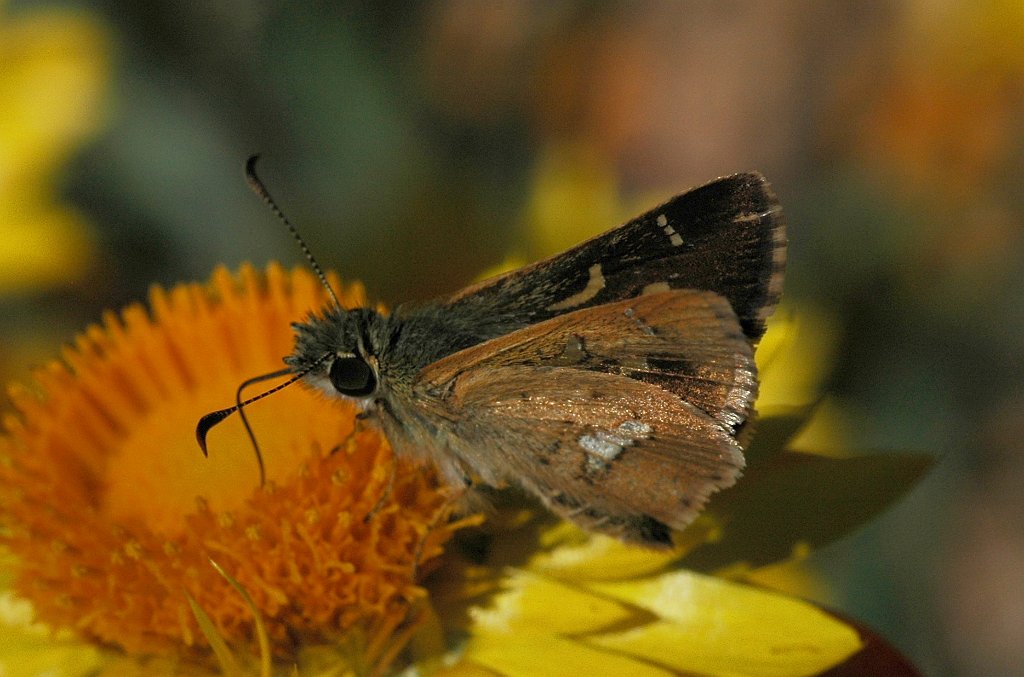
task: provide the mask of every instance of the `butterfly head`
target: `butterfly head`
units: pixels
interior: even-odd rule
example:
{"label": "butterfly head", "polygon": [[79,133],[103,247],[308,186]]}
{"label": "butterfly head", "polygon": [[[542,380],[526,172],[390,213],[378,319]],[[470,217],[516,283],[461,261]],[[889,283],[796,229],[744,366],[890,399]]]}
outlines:
{"label": "butterfly head", "polygon": [[349,310],[330,307],[318,314],[310,315],[305,322],[292,324],[296,334],[294,351],[284,360],[293,373],[305,375],[302,380],[330,395],[347,397],[359,400],[371,400],[380,388],[379,353],[371,336],[382,318],[372,309],[360,308]]}

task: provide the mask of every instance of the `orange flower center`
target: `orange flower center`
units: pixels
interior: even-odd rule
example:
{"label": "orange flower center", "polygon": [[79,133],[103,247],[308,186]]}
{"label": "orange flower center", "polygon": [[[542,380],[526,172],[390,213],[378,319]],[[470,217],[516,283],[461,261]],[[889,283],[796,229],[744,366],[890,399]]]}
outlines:
{"label": "orange flower center", "polygon": [[[392,652],[387,640],[407,618],[410,602],[424,595],[416,580],[434,562],[457,525],[447,523],[450,502],[431,474],[393,461],[387,442],[375,432],[356,429],[352,407],[314,394],[297,384],[246,409],[266,460],[268,484],[261,489],[254,452],[236,416],[209,433],[210,459],[202,458],[193,431],[201,414],[230,404],[237,384],[246,378],[278,369],[292,342],[290,324],[326,301],[313,275],[271,266],[264,277],[245,267],[237,277],[219,269],[208,286],[188,285],[151,294],[152,317],[137,305],[89,330],[63,358],[36,375],[41,396],[17,386],[10,391],[19,415],[5,417],[6,436],[0,437],[0,541],[17,557],[17,593],[32,601],[42,621],[133,652],[206,652],[206,644],[187,602],[190,594],[229,642],[254,645],[254,614],[208,560],[213,559],[250,593],[279,655],[291,655],[299,642],[360,638],[363,664]],[[346,306],[364,302],[359,289],[342,294]]]}

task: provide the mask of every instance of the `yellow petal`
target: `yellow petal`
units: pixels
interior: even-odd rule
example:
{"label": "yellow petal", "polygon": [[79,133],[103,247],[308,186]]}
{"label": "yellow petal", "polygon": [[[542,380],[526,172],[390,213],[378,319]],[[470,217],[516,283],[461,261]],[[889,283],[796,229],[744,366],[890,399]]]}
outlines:
{"label": "yellow petal", "polygon": [[467,645],[463,660],[507,676],[581,674],[593,677],[608,675],[669,675],[674,674],[786,676],[816,674],[844,660],[862,646],[856,631],[808,603],[754,588],[681,571],[635,581],[576,585],[517,570],[507,577],[508,589],[494,598],[487,609],[473,609],[472,637]]}
{"label": "yellow petal", "polygon": [[434,677],[501,677],[499,673],[479,665],[463,660],[451,666],[443,668],[430,673]]}
{"label": "yellow petal", "polygon": [[[798,556],[793,559],[783,561],[776,564],[760,567],[746,573],[744,580],[753,584],[791,595],[826,603],[833,599],[832,591],[825,580],[816,569]],[[793,550],[809,552],[811,547],[801,543]]]}
{"label": "yellow petal", "polygon": [[508,677],[537,677],[578,674],[595,677],[627,675],[646,677],[667,677],[671,673],[628,657],[589,646],[575,638],[581,634],[635,623],[634,612],[626,605],[602,598],[567,584],[520,571],[511,573],[507,581],[509,589],[495,597],[488,610],[475,609],[471,612],[474,622],[473,635],[465,650],[464,660]]}
{"label": "yellow petal", "polygon": [[493,670],[505,677],[560,677],[566,675],[585,675],[589,677],[672,677],[673,672],[614,653],[593,648],[578,640],[550,634],[541,630],[532,631],[521,629],[514,636],[500,637],[490,635],[474,638],[471,648],[467,651],[466,658]]}
{"label": "yellow petal", "polygon": [[5,591],[0,594],[0,675],[52,675],[56,677],[76,677],[80,675],[94,674],[101,661],[100,651],[94,646],[77,642],[66,637],[56,638],[43,626],[32,622],[33,613],[29,603],[15,598],[9,592]]}
{"label": "yellow petal", "polygon": [[627,545],[616,539],[598,535],[586,535],[577,527],[568,523],[562,523],[544,536],[544,546],[530,561],[527,569],[564,580],[617,580],[650,575],[666,568],[670,563],[679,559],[694,545],[705,542],[707,534],[703,530],[697,538],[695,533],[686,532],[685,542],[677,541],[677,547],[667,551],[654,551],[640,547]]}
{"label": "yellow petal", "polygon": [[505,638],[506,643],[512,637],[518,643],[521,632],[540,627],[547,634],[593,632],[630,621],[633,615],[627,606],[570,585],[523,571],[512,571],[506,581],[508,590],[497,595],[486,609],[476,608],[471,611],[475,626],[481,636],[496,636]]}
{"label": "yellow petal", "polygon": [[590,644],[614,650],[678,670],[717,675],[783,676],[816,674],[846,659],[861,647],[859,636],[852,628],[808,603],[778,594],[684,571],[677,571],[654,578],[629,582],[589,584],[587,588],[598,594],[639,606],[660,617],[660,621],[616,632],[587,637]]}

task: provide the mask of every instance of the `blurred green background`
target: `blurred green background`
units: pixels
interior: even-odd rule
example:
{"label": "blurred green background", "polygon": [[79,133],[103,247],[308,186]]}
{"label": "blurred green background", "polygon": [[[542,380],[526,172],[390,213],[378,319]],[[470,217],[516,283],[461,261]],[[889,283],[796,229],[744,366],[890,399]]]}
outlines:
{"label": "blurred green background", "polygon": [[261,176],[324,265],[366,285],[372,297],[392,304],[455,290],[497,264],[536,259],[613,226],[675,193],[720,175],[757,168],[769,177],[787,210],[791,245],[784,311],[816,337],[806,347],[836,441],[856,450],[928,450],[940,458],[935,471],[910,496],[872,525],[810,558],[823,583],[808,591],[879,630],[931,675],[1024,675],[1024,358],[1024,4],[1018,0],[878,2],[459,2],[294,3],[227,0],[220,2],[0,2],[0,377],[22,380],[104,310],[146,297],[149,284],[206,278],[217,263],[302,261],[295,245],[241,178],[245,157],[259,151]]}

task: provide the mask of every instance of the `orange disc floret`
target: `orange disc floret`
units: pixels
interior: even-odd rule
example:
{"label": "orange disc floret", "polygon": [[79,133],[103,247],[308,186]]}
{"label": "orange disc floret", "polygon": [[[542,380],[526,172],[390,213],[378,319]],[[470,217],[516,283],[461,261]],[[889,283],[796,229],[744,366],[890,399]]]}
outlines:
{"label": "orange disc floret", "polygon": [[[262,274],[246,266],[236,275],[218,269],[208,285],[190,284],[151,292],[150,311],[135,305],[87,330],[62,357],[36,374],[36,389],[14,386],[9,391],[18,414],[6,415],[0,445],[0,540],[16,558],[16,592],[33,603],[40,620],[133,653],[206,653],[206,643],[187,601],[190,594],[230,643],[253,644],[253,611],[209,561],[213,560],[250,593],[278,655],[290,655],[300,643],[359,637],[369,653],[383,651],[387,638],[405,619],[411,602],[423,594],[416,579],[437,557],[456,526],[447,522],[450,501],[431,474],[393,460],[388,443],[375,431],[356,429],[354,408],[295,385],[246,408],[266,460],[267,484],[260,488],[258,466],[240,421],[229,419],[209,434],[210,458],[202,457],[194,437],[198,417],[230,403],[237,385],[248,377],[277,370],[292,344],[291,324],[326,302],[326,293],[312,274],[271,266]],[[346,307],[364,303],[359,287],[346,287],[339,296]]]}

